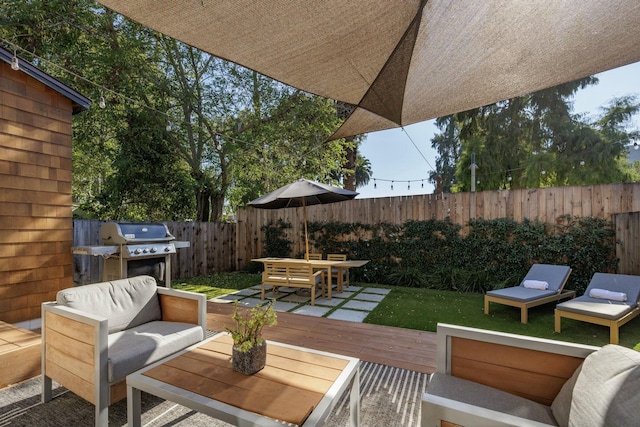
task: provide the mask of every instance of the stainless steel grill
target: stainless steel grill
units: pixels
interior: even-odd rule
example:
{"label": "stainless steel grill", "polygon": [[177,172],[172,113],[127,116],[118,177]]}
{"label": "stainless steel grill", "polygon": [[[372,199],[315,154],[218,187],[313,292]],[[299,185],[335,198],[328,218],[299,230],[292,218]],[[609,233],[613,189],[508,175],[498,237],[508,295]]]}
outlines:
{"label": "stainless steel grill", "polygon": [[102,281],[109,281],[144,274],[151,275],[162,285],[170,288],[171,274],[171,262],[170,255],[175,254],[177,249],[189,247],[189,242],[175,241],[175,237],[171,234],[165,224],[157,223],[132,223],[106,222],[101,225],[100,234],[103,246],[76,246],[72,248],[72,253],[82,255],[102,256]]}

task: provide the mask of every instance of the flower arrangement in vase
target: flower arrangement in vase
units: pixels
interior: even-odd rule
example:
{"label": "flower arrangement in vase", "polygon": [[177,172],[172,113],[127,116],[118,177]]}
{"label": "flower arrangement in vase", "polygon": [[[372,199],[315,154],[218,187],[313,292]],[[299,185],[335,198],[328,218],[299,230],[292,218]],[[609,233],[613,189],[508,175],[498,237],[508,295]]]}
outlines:
{"label": "flower arrangement in vase", "polygon": [[232,318],[235,322],[235,326],[224,328],[230,333],[234,343],[232,351],[232,365],[233,369],[244,374],[249,375],[253,374],[264,368],[266,361],[266,342],[262,336],[262,330],[264,326],[272,326],[277,324],[277,314],[273,307],[274,300],[271,300],[265,304],[248,309],[240,310],[236,299]]}

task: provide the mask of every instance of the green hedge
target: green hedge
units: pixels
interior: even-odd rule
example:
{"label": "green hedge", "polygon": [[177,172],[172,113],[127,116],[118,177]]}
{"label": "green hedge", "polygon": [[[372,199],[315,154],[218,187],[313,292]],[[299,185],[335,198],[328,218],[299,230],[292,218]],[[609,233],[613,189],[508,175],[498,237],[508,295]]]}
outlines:
{"label": "green hedge", "polygon": [[[510,219],[471,220],[466,233],[457,225],[448,220],[407,221],[402,225],[383,223],[375,225],[332,222],[312,222],[308,223],[310,244],[323,253],[346,253],[350,259],[371,259],[366,266],[351,270],[352,280],[364,282],[451,290],[479,292],[515,285],[520,282],[533,263],[567,264],[573,269],[567,288],[582,294],[594,272],[615,272],[617,265],[615,254],[615,235],[610,222],[594,218],[572,218],[567,216],[559,218],[558,223],[553,225],[527,220],[519,223]],[[269,227],[263,229],[267,237],[264,247],[286,247],[282,224],[270,237],[277,236],[276,241],[269,241]],[[265,255],[274,255],[265,250]]]}

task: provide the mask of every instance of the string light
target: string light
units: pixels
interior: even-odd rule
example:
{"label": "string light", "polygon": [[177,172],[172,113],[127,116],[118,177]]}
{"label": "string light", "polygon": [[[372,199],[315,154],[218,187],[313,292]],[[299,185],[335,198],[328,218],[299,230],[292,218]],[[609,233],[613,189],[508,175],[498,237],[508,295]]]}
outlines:
{"label": "string light", "polygon": [[394,182],[395,181],[391,181],[391,186],[390,187],[392,191],[394,188],[393,184]]}
{"label": "string light", "polygon": [[99,100],[98,106],[102,109],[106,108],[106,104],[105,99],[103,95],[104,94],[101,94]]}
{"label": "string light", "polygon": [[374,181],[374,189],[377,189],[377,184],[375,178]]}
{"label": "string light", "polygon": [[19,60],[17,56],[17,48],[14,44],[14,54],[12,58],[11,64],[11,68],[16,71],[20,70]]}
{"label": "string light", "polygon": [[169,120],[166,125],[166,131],[169,132],[172,130],[172,124]]}

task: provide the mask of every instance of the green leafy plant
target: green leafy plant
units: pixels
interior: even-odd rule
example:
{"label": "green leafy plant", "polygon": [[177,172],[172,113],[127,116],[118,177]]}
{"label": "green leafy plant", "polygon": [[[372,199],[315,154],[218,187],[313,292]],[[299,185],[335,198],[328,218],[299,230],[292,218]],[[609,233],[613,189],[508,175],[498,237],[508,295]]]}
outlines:
{"label": "green leafy plant", "polygon": [[265,234],[263,256],[278,257],[289,257],[291,253],[291,246],[292,242],[288,239],[286,230],[292,228],[291,224],[280,219],[278,219],[276,223],[270,222],[260,228]]}
{"label": "green leafy plant", "polygon": [[236,349],[241,352],[248,352],[253,348],[262,345],[264,341],[262,337],[262,330],[264,326],[273,326],[277,324],[277,314],[273,307],[275,300],[271,300],[265,304],[256,306],[248,310],[239,308],[237,299],[234,303],[234,311],[232,318],[236,323],[234,327],[224,327],[231,335]]}

